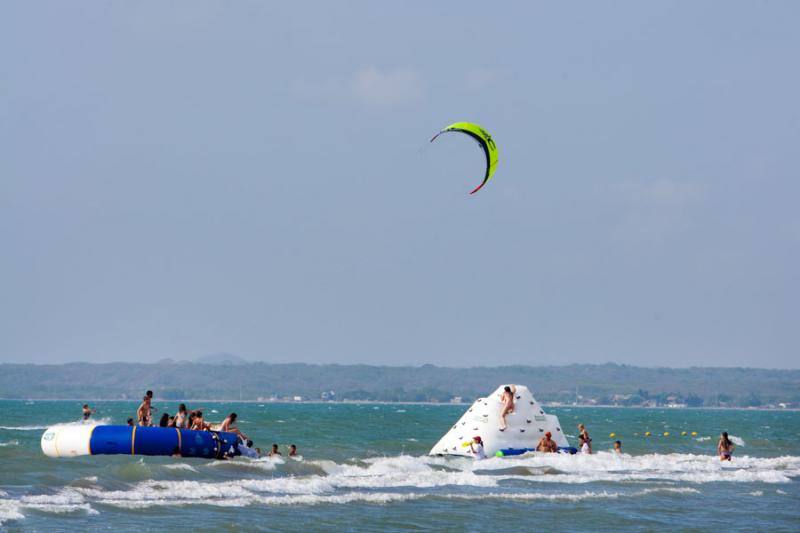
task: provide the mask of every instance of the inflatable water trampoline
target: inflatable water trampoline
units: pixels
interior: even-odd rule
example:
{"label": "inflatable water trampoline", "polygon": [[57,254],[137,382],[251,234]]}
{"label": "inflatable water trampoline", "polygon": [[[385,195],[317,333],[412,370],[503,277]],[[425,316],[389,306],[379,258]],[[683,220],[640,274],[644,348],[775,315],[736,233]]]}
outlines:
{"label": "inflatable water trampoline", "polygon": [[161,427],[68,424],[53,426],[47,429],[41,437],[41,449],[48,457],[72,457],[86,455],[114,455],[118,454],[131,455],[168,456],[179,455],[183,457],[191,457],[217,459],[239,455],[238,447],[239,443],[238,437],[235,433],[206,431]]}

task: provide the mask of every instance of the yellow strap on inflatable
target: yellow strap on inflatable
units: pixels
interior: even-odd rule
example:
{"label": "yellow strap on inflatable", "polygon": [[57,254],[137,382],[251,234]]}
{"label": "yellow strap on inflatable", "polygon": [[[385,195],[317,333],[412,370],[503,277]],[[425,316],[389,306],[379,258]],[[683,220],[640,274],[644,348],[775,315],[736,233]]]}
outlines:
{"label": "yellow strap on inflatable", "polygon": [[92,455],[91,443],[91,439],[93,432],[97,426],[93,426],[91,430],[89,435],[89,439],[87,445],[89,453],[89,455]]}

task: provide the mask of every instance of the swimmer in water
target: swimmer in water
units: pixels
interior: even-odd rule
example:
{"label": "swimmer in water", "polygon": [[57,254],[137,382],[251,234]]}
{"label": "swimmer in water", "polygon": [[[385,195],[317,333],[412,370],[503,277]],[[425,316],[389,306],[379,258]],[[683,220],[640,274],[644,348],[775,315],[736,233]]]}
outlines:
{"label": "swimmer in water", "polygon": [[718,444],[717,450],[721,461],[731,461],[733,451],[735,447],[733,443],[730,440],[727,432],[722,432]]}
{"label": "swimmer in water", "polygon": [[614,443],[614,452],[618,454],[621,454],[622,452],[622,448],[621,450],[622,445],[620,440],[616,440]]}
{"label": "swimmer in water", "polygon": [[545,433],[544,437],[542,437],[537,445],[536,449],[538,452],[553,453],[558,452],[558,447],[554,440],[551,439],[552,435],[549,431]]}
{"label": "swimmer in water", "polygon": [[500,415],[502,423],[500,431],[507,429],[507,421],[506,419],[507,415],[514,412],[514,402],[516,389],[514,385],[509,386],[505,386],[503,392],[500,396],[500,399],[503,404]]}
{"label": "swimmer in water", "polygon": [[583,435],[580,435],[579,438],[580,448],[580,452],[583,454],[587,454],[587,455],[591,454],[591,450],[588,443]]}
{"label": "swimmer in water", "polygon": [[90,408],[88,404],[84,404],[82,408],[82,412],[83,420],[86,421],[90,419],[90,417],[97,411],[93,408]]}
{"label": "swimmer in water", "polygon": [[293,457],[297,455],[297,448],[295,444],[291,444],[289,447],[288,456]]}
{"label": "swimmer in water", "polygon": [[578,426],[579,431],[579,435],[582,436],[589,449],[589,454],[593,453],[592,452],[592,443],[591,445],[592,440],[589,436],[588,432],[582,422]]}
{"label": "swimmer in water", "polygon": [[269,455],[269,457],[277,456],[281,456],[282,455],[279,450],[278,448],[278,444],[272,444],[272,448],[268,455]]}

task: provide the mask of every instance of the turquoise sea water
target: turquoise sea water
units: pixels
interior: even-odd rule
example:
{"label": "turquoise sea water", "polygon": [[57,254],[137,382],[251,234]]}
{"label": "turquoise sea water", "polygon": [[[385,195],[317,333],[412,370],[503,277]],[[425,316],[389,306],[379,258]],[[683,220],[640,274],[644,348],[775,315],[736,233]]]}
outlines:
{"label": "turquoise sea water", "polygon": [[[218,461],[196,459],[114,456],[49,459],[42,454],[39,441],[46,426],[78,420],[81,401],[0,401],[0,529],[42,531],[130,530],[275,531],[343,530],[348,531],[440,530],[447,531],[534,530],[570,531],[687,529],[697,531],[718,529],[800,531],[800,412],[591,408],[550,408],[570,436],[579,422],[585,423],[592,436],[596,455],[494,458],[479,462],[463,458],[429,457],[426,453],[460,416],[467,406],[343,404],[250,404],[203,402],[188,407],[205,407],[206,419],[221,420],[230,410],[239,413],[240,426],[265,451],[272,443],[297,445],[302,458]],[[127,402],[96,402],[97,416],[104,423],[124,424],[137,405]],[[726,429],[738,443],[733,462],[722,464],[714,455],[717,434]],[[623,441],[624,456],[609,453],[612,431]],[[177,402],[153,402],[160,411],[176,411]],[[698,433],[697,437],[681,436],[682,431]]]}

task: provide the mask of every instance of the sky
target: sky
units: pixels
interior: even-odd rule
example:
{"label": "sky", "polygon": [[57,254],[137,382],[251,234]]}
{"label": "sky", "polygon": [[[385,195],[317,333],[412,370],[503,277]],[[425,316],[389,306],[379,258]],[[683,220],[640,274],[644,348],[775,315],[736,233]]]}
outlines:
{"label": "sky", "polygon": [[[744,366],[800,369],[800,183],[800,31],[800,3],[788,1],[437,2],[99,1],[74,2],[11,0],[0,3],[0,362],[148,362],[226,352],[258,361],[452,366],[537,365],[610,362],[647,366]],[[479,193],[468,195],[484,174],[484,154],[469,137],[453,133],[428,142],[440,128],[462,119],[479,123],[492,133],[501,157],[494,177]]]}

